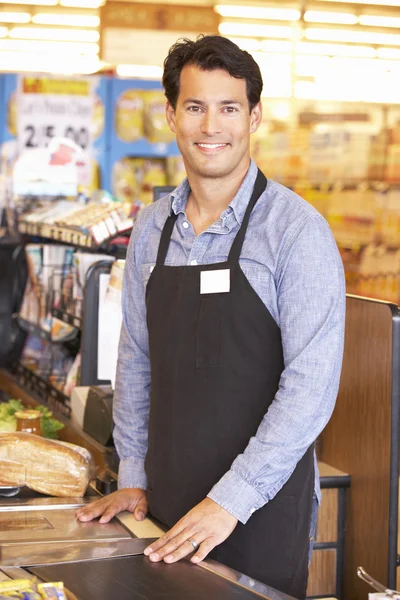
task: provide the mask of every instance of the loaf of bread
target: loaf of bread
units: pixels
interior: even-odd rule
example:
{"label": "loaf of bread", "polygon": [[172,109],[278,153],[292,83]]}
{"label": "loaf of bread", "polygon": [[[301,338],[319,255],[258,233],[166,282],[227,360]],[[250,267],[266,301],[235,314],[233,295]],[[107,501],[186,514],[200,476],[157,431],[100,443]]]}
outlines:
{"label": "loaf of bread", "polygon": [[85,493],[88,485],[94,473],[94,463],[91,454],[85,449],[74,445],[47,439],[28,433],[16,432],[14,433],[0,433],[0,486],[11,486],[15,487],[26,486],[38,492],[53,496],[76,497],[82,497]]}

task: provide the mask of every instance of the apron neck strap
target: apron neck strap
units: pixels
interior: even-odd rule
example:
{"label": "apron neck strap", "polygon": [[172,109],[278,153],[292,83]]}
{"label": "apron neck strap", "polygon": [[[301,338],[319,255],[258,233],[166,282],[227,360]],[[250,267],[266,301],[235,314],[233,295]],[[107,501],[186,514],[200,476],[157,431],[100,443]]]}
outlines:
{"label": "apron neck strap", "polygon": [[177,219],[177,215],[172,213],[167,219],[162,232],[159,245],[156,263],[157,266],[162,266],[164,265],[169,246],[170,240],[175,223]]}
{"label": "apron neck strap", "polygon": [[[228,259],[230,261],[238,261],[240,256],[250,217],[252,211],[257,201],[264,191],[268,183],[266,178],[259,168],[257,176],[254,186],[252,195],[249,202],[240,228],[235,238],[230,251]],[[166,258],[173,229],[177,218],[177,214],[172,214],[167,219],[162,232],[157,256],[156,265],[159,266],[163,266]]]}
{"label": "apron neck strap", "polygon": [[257,176],[254,186],[252,195],[249,202],[240,228],[234,240],[229,254],[228,261],[233,261],[238,262],[240,256],[248,225],[251,213],[255,205],[259,198],[265,190],[268,182],[262,171],[259,168]]}

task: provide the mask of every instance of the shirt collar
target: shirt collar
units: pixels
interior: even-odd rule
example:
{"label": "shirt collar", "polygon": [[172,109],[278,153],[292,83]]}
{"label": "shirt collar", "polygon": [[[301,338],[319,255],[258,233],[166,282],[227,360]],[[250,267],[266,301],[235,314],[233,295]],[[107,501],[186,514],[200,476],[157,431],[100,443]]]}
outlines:
{"label": "shirt collar", "polygon": [[[246,175],[237,193],[230,203],[228,207],[221,216],[222,220],[227,219],[231,213],[239,225],[241,224],[256,180],[258,168],[255,162],[251,159],[250,165]],[[185,210],[190,191],[190,184],[186,177],[170,195],[170,202],[169,215],[182,213],[185,214]]]}

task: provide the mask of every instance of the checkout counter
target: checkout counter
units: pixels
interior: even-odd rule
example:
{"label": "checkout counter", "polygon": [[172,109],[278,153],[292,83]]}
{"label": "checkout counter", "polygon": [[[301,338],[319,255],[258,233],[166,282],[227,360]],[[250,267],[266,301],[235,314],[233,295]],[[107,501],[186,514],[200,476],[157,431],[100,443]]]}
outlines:
{"label": "checkout counter", "polygon": [[199,565],[194,565],[187,560],[171,565],[152,563],[142,552],[153,540],[164,532],[158,525],[149,519],[138,523],[130,513],[123,513],[106,524],[100,524],[97,520],[85,523],[77,521],[74,514],[78,507],[93,500],[97,493],[91,486],[85,498],[51,498],[25,489],[17,496],[0,498],[0,580],[8,578],[14,579],[34,576],[43,581],[63,581],[71,600],[195,600],[213,599],[224,600],[255,600],[260,597],[272,600],[293,600],[293,598],[212,560],[207,560]]}

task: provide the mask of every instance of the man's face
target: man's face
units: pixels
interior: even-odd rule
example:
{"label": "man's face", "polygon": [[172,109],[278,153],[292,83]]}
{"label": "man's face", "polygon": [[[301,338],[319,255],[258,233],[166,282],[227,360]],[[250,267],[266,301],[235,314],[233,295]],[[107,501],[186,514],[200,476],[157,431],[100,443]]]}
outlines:
{"label": "man's face", "polygon": [[238,174],[248,168],[250,157],[250,134],[257,130],[262,114],[261,104],[256,105],[250,114],[246,90],[246,80],[232,77],[224,70],[204,71],[193,65],[183,67],[180,78],[180,90],[175,111],[168,102],[166,114],[170,128],[176,135],[177,143],[183,158],[188,175],[210,178],[221,178]]}

